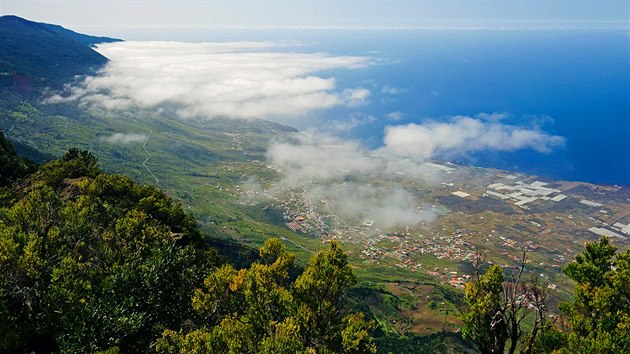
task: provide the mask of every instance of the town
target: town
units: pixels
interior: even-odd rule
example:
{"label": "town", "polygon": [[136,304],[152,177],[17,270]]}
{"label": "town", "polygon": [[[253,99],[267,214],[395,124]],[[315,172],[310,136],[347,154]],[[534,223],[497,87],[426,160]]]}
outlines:
{"label": "town", "polygon": [[[338,202],[334,196],[317,193],[321,188],[317,184],[289,187],[262,180],[268,188],[251,188],[245,184],[233,186],[209,185],[238,197],[241,203],[260,206],[279,212],[286,227],[302,237],[324,241],[337,240],[350,249],[351,256],[364,266],[378,266],[430,277],[442,283],[462,288],[471,275],[470,266],[473,260],[481,255],[493,254],[486,262],[514,269],[518,268],[525,252],[527,260],[527,271],[544,279],[551,290],[562,291],[560,272],[567,259],[573,259],[572,245],[595,239],[601,235],[615,237],[622,247],[627,247],[630,230],[630,193],[627,188],[612,186],[597,186],[584,183],[544,180],[540,180],[536,177],[496,170],[432,162],[427,165],[441,176],[439,183],[429,183],[402,175],[396,184],[378,180],[379,189],[402,185],[417,197],[417,209],[431,211],[435,219],[411,225],[398,225],[382,228],[371,215],[347,216],[335,209]],[[258,175],[271,175],[282,176],[283,170],[266,162],[252,161],[253,171],[259,171]]]}

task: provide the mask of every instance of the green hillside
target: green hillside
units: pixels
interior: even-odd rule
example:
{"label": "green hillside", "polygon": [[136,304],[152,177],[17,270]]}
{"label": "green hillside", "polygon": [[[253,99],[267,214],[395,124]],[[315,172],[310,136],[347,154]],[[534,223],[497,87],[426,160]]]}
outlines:
{"label": "green hillside", "polygon": [[[183,122],[170,114],[138,111],[120,116],[92,111],[84,111],[70,105],[53,106],[21,102],[11,110],[0,113],[0,125],[19,149],[35,160],[40,151],[60,158],[71,147],[85,149],[97,156],[103,169],[109,172],[123,174],[139,182],[162,188],[196,218],[198,227],[207,245],[214,247],[236,267],[246,267],[256,256],[256,249],[270,237],[280,238],[289,250],[297,255],[297,264],[306,265],[310,257],[323,247],[320,239],[293,232],[262,205],[247,203],[233,192],[253,175],[274,181],[280,177],[275,171],[267,168],[265,161],[265,146],[278,135],[293,133],[295,129],[264,121],[215,120],[202,122]],[[364,312],[378,324],[378,343],[387,343],[384,348],[403,348],[410,353],[418,342],[414,333],[431,333],[445,329],[449,331],[457,330],[457,315],[454,303],[461,301],[461,296],[423,276],[401,272],[393,273],[390,269],[360,264],[355,255],[351,255],[351,265],[358,276],[358,284],[348,291],[351,307]],[[105,140],[116,133],[143,134],[145,139],[128,144],[114,143]],[[445,348],[456,348],[462,343],[461,336],[445,334],[449,344],[436,347],[439,353]],[[416,324],[408,324],[409,313],[417,313]],[[406,333],[407,342],[398,342],[396,338],[402,333]],[[433,341],[441,341],[442,336],[433,336]]]}
{"label": "green hillside", "polygon": [[[146,352],[155,347],[159,352],[171,352],[176,348],[186,349],[204,337],[210,352],[285,352],[309,348],[339,352],[375,352],[375,344],[369,333],[373,322],[364,321],[363,314],[349,312],[344,290],[357,282],[342,250],[334,244],[327,250],[319,252],[302,272],[278,239],[268,239],[260,250],[260,260],[252,264],[250,269],[236,270],[205,242],[193,218],[162,191],[147,185],[138,185],[127,177],[102,173],[90,152],[71,149],[62,158],[41,166],[33,174],[15,177],[0,187],[0,334],[0,352],[91,352],[105,350],[127,352]],[[1,160],[20,161],[0,135]],[[184,334],[191,327],[200,329]],[[240,320],[245,320],[245,326],[238,326]]]}

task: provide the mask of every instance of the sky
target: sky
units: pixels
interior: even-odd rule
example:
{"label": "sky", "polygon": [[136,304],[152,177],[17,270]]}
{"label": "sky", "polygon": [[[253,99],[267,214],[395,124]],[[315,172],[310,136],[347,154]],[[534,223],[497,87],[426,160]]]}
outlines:
{"label": "sky", "polygon": [[629,28],[630,6],[628,0],[604,0],[592,1],[570,0],[487,0],[459,0],[345,1],[341,0],[295,1],[267,1],[245,0],[241,1],[183,0],[153,1],[135,0],[131,1],[113,0],[108,1],[80,0],[0,0],[0,13],[15,15],[39,22],[55,23],[81,32],[121,37],[128,40],[156,40],[179,31],[183,41],[186,33],[211,28],[363,28],[477,28],[500,29],[576,29]]}

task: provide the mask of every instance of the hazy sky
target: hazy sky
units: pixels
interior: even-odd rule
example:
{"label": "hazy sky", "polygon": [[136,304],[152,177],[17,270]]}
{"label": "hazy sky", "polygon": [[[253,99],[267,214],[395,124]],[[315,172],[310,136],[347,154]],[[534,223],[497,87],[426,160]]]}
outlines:
{"label": "hazy sky", "polygon": [[166,1],[122,0],[99,1],[93,0],[0,0],[0,13],[5,14],[14,14],[31,20],[58,24],[83,32],[123,37],[127,39],[155,39],[170,31],[190,31],[218,27],[438,27],[521,29],[558,28],[628,28],[630,6],[628,0],[604,0],[592,1],[570,0],[498,0],[492,1],[462,0],[352,1],[327,0],[309,1],[254,1],[170,0]]}

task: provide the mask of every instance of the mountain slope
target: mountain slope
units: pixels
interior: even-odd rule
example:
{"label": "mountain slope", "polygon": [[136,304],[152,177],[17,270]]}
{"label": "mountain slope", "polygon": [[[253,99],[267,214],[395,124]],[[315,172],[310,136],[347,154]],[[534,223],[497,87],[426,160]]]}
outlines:
{"label": "mountain slope", "polygon": [[65,28],[59,25],[41,23],[43,26],[53,32],[60,34],[69,38],[88,47],[92,47],[100,43],[105,43],[120,42],[124,40],[120,39],[101,36],[93,36],[79,33]]}
{"label": "mountain slope", "polygon": [[3,166],[0,170],[0,187],[9,184],[14,179],[22,177],[33,171],[34,167],[33,163],[18,156],[10,143],[5,139],[4,135],[0,130],[0,166]]}
{"label": "mountain slope", "polygon": [[72,80],[74,76],[87,74],[107,63],[108,59],[91,48],[95,43],[118,41],[120,40],[104,37],[94,37],[81,34],[71,31],[59,26],[34,22],[14,16],[1,16],[0,21],[0,76],[3,88],[9,87],[23,95],[30,93],[33,88],[48,86],[56,86]]}

